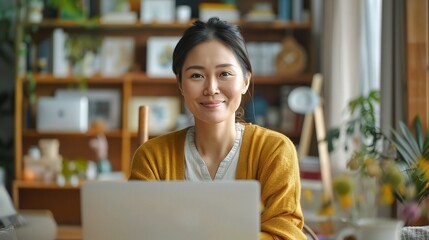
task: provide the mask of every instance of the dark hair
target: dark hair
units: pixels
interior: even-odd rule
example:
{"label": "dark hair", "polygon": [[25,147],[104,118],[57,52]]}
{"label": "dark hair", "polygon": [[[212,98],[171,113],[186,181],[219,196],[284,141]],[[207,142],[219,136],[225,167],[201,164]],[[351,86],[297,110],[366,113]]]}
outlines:
{"label": "dark hair", "polygon": [[248,72],[252,73],[252,69],[246,48],[245,43],[238,26],[229,24],[227,22],[223,21],[216,17],[211,18],[205,23],[199,20],[195,21],[192,26],[186,29],[182,37],[176,46],[173,53],[173,62],[172,67],[174,74],[178,76],[179,81],[181,81],[181,71],[185,60],[189,51],[199,44],[208,40],[215,39],[220,41],[232,50],[239,62],[245,76]]}

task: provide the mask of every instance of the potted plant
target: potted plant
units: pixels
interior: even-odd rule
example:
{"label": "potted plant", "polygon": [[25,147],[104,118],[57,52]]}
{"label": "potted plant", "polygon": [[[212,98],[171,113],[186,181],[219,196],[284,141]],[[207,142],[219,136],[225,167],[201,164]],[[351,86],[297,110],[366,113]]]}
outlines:
{"label": "potted plant", "polygon": [[[426,200],[429,193],[429,131],[423,129],[420,117],[416,116],[412,124],[413,131],[403,122],[399,122],[399,131],[392,131],[394,136],[392,140],[396,148],[398,154],[397,156],[398,162],[406,176],[406,187],[405,191],[398,191],[394,193],[400,204],[398,216],[405,220],[407,225],[413,224],[422,217],[426,217],[425,222],[428,223],[428,205]],[[423,212],[426,212],[426,216],[424,216]]]}
{"label": "potted plant", "polygon": [[338,128],[330,129],[327,135],[328,146],[330,151],[334,150],[334,141],[340,138],[340,134],[345,134],[346,141],[344,148],[352,151],[352,156],[348,159],[347,166],[350,171],[334,177],[333,186],[337,209],[344,212],[346,217],[354,219],[362,217],[376,217],[379,204],[392,205],[397,199],[400,205],[399,215],[407,224],[419,217],[424,207],[423,203],[429,193],[429,133],[423,129],[420,118],[416,117],[413,123],[414,133],[404,123],[400,122],[398,131],[392,130],[393,139],[386,136],[376,124],[375,110],[379,102],[379,91],[372,91],[366,96],[361,96],[349,102],[348,108],[352,117],[346,122],[345,132]]}

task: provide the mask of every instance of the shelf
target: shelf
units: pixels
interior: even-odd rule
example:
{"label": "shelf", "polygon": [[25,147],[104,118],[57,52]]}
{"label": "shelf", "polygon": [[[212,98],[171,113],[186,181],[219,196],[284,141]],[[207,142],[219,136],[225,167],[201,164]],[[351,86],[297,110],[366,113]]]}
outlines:
{"label": "shelf", "polygon": [[61,186],[54,182],[49,182],[31,181],[27,181],[15,180],[14,183],[14,187],[22,189],[24,188],[29,189],[64,189],[79,190],[80,188],[80,184],[77,186],[73,186],[69,184],[65,184],[64,186]]}
{"label": "shelf", "polygon": [[134,72],[136,73],[128,73],[126,76],[126,78],[130,79],[133,83],[152,84],[176,84],[176,78],[172,77],[151,77],[144,73]]}
{"label": "shelf", "polygon": [[[113,23],[103,23],[93,20],[74,21],[70,20],[47,19],[39,23],[23,23],[28,28],[60,28],[86,30],[116,30],[120,31],[141,30],[149,31],[170,30],[184,30],[192,24],[195,20],[195,19],[185,23],[173,22],[175,23],[143,23],[139,22],[131,23],[121,23],[117,24]],[[241,20],[235,23],[243,29],[265,31],[268,29],[272,30],[299,29],[311,29],[311,22],[302,22],[282,21],[278,20],[267,22],[253,22]]]}
{"label": "shelf", "polygon": [[[175,77],[148,77],[145,73],[137,72],[132,72],[121,76],[115,77],[107,77],[99,75],[95,75],[91,77],[86,77],[85,80],[88,84],[120,84],[127,81],[130,81],[134,84],[177,84]],[[290,75],[286,76],[282,75],[253,76],[252,79],[255,84],[261,85],[270,84],[270,85],[274,84],[283,85],[281,84],[296,85],[310,85],[312,78],[312,74],[300,74],[298,75]],[[54,84],[65,84],[78,83],[80,79],[73,76],[63,77],[56,77],[51,74],[34,74],[34,78],[37,84],[47,85]],[[24,81],[28,83],[28,80]]]}
{"label": "shelf", "polygon": [[259,85],[263,85],[267,84],[271,85],[275,84],[276,85],[281,85],[285,84],[290,85],[310,85],[312,80],[313,75],[311,74],[302,74],[298,75],[293,75],[283,76],[285,75],[254,76],[252,78],[255,84]]}
{"label": "shelf", "polygon": [[[103,76],[98,74],[90,77],[79,78],[74,76],[60,77],[56,77],[52,74],[33,74],[34,78],[37,84],[47,85],[56,84],[64,84],[79,83],[80,80],[83,79],[89,84],[121,84],[127,81],[132,81],[133,83],[152,84],[176,84],[176,79],[172,77],[148,77],[145,73],[135,72],[131,72],[120,76],[114,77]],[[26,79],[25,82],[29,82]]]}
{"label": "shelf", "polygon": [[240,25],[242,29],[256,30],[260,30],[265,31],[268,29],[273,30],[298,29],[310,29],[312,25],[308,22],[296,22],[288,21],[290,22],[285,21],[275,20],[276,21],[268,22],[257,22],[241,21],[237,24]]}
{"label": "shelf", "polygon": [[[28,129],[22,132],[23,137],[38,137],[36,138],[42,137],[40,138],[52,136],[75,137],[80,137],[84,138],[91,137],[95,137],[97,134],[97,132],[88,132],[84,133],[76,132],[38,132],[37,130],[31,129],[32,130]],[[118,138],[122,137],[122,133],[121,130],[116,130],[114,131],[108,131],[104,133],[107,137],[111,137]]]}
{"label": "shelf", "polygon": [[[112,77],[107,77],[99,75],[95,75],[90,77],[85,77],[79,78],[74,76],[60,77],[56,77],[52,74],[33,74],[34,78],[37,84],[42,84],[47,85],[56,84],[54,85],[61,84],[66,84],[79,83],[80,81],[84,81],[90,84],[122,84],[125,80],[124,81],[124,76]],[[29,80],[25,80],[26,83]]]}
{"label": "shelf", "polygon": [[91,30],[119,30],[123,31],[138,30],[145,30],[150,31],[162,29],[169,30],[176,29],[183,30],[188,27],[193,22],[185,23],[178,23],[178,22],[166,24],[162,23],[143,23],[139,22],[131,23],[102,23],[98,21],[90,20],[75,21],[73,20],[48,19],[38,23],[23,23],[28,28],[36,27],[43,28],[64,28],[68,29]]}

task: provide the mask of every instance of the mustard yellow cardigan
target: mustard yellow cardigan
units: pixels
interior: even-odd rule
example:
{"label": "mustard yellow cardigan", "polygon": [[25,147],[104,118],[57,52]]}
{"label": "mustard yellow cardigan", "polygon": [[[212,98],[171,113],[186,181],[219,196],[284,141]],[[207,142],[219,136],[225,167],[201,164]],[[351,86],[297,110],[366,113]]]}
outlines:
{"label": "mustard yellow cardigan", "polygon": [[[255,179],[260,182],[261,190],[261,199],[264,209],[261,213],[261,230],[260,239],[307,239],[302,231],[304,221],[300,203],[300,180],[298,162],[296,151],[292,142],[282,134],[251,124],[246,124],[236,172],[236,179]],[[187,128],[151,139],[139,147],[133,157],[130,179],[151,180],[184,180],[184,146]]]}

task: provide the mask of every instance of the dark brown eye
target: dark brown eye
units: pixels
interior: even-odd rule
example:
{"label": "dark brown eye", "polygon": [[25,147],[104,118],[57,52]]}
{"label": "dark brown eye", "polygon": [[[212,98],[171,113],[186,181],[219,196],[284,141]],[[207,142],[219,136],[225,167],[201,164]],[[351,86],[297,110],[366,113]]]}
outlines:
{"label": "dark brown eye", "polygon": [[202,78],[204,77],[200,74],[195,73],[191,75],[191,78]]}
{"label": "dark brown eye", "polygon": [[223,72],[219,75],[222,77],[225,77],[233,75],[232,74],[228,72]]}

